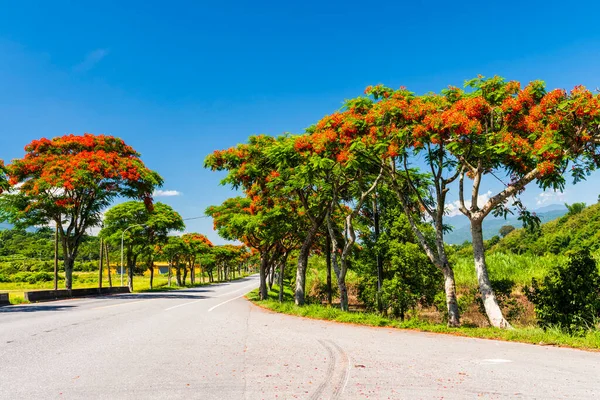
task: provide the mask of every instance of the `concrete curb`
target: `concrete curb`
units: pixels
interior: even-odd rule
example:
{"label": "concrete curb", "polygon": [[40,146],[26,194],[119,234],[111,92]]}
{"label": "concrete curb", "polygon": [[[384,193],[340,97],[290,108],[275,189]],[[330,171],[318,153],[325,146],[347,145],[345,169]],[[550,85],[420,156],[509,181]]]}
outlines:
{"label": "concrete curb", "polygon": [[129,287],[123,286],[124,287],[101,288],[94,288],[76,289],[68,290],[64,289],[58,290],[44,290],[24,292],[24,299],[30,302],[34,302],[64,299],[80,297],[101,295],[123,293],[130,293]]}

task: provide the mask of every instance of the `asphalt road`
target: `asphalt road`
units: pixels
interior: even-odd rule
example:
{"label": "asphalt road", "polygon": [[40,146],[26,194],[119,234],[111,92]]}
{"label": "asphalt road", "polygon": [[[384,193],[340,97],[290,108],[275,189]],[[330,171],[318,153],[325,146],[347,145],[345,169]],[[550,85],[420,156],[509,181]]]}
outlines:
{"label": "asphalt road", "polygon": [[0,307],[0,399],[378,399],[448,399],[481,398],[600,399],[600,353],[378,328],[371,328],[317,321],[266,312],[250,304],[241,296],[258,285],[258,277],[253,277],[226,284],[172,292],[122,295],[16,306]]}

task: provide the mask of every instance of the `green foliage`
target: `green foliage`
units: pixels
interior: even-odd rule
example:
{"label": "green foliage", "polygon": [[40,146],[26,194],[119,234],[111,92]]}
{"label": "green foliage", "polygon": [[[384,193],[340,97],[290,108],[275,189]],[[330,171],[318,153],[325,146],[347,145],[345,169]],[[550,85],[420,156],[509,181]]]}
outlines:
{"label": "green foliage", "polygon": [[262,307],[282,313],[317,319],[379,327],[384,327],[406,329],[414,329],[426,332],[443,333],[461,336],[485,338],[527,343],[545,345],[554,345],[586,349],[600,349],[600,331],[588,331],[582,336],[572,336],[556,328],[543,329],[535,327],[519,328],[511,330],[492,328],[474,328],[470,327],[450,328],[443,324],[434,324],[416,319],[411,319],[404,321],[388,318],[376,313],[366,312],[344,312],[339,309],[318,304],[312,304],[301,307],[293,305],[291,291],[286,289],[283,303],[277,302],[277,286],[270,292],[267,300],[259,301],[258,290],[250,292],[247,297]]}
{"label": "green foliage", "polygon": [[515,230],[515,227],[511,225],[505,225],[500,228],[499,233],[501,237],[505,237],[506,236],[510,233]]}
{"label": "green foliage", "polygon": [[[523,229],[518,229],[510,233],[491,249],[493,254],[497,252],[520,254],[529,254],[541,256],[548,254],[567,254],[579,251],[588,247],[592,252],[600,249],[600,203],[599,203],[569,214],[550,222],[543,224],[538,232],[533,233]],[[582,203],[575,203],[569,207],[577,209]]]}
{"label": "green foliage", "polygon": [[35,272],[37,273],[32,273],[27,279],[27,283],[34,284],[40,282],[48,282],[53,281],[53,275],[47,272]]}
{"label": "green foliage", "polygon": [[578,203],[574,203],[570,205],[566,203],[565,204],[565,205],[568,210],[568,215],[570,216],[578,214],[582,212],[586,207],[586,203],[580,202]]}
{"label": "green foliage", "polygon": [[600,276],[594,259],[590,256],[589,251],[584,250],[574,254],[564,266],[559,265],[554,268],[540,281],[534,278],[531,283],[531,287],[526,290],[527,297],[534,303],[538,322],[544,328],[556,325],[569,332],[578,332],[594,327],[600,319]]}
{"label": "green foliage", "polygon": [[[416,242],[407,217],[401,208],[393,204],[387,204],[385,200],[390,200],[383,191],[379,197],[382,207],[380,236],[377,241],[370,231],[362,235],[362,239],[368,249],[359,255],[359,266],[361,274],[361,280],[359,286],[359,296],[361,300],[369,310],[376,310],[380,309],[385,313],[404,319],[408,311],[418,306],[428,306],[433,304],[435,296],[442,289],[442,277],[440,272],[430,261],[420,246]],[[374,269],[376,262],[375,255],[377,251],[381,252],[384,266],[384,278],[381,292],[378,296],[376,273]],[[424,224],[422,231],[432,236],[432,229]],[[370,209],[365,212],[370,213]]]}

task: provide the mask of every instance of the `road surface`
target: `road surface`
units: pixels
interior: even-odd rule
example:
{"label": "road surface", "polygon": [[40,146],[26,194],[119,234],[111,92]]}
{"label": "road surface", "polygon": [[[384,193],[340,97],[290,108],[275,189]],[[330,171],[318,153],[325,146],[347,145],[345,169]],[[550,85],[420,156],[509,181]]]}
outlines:
{"label": "road surface", "polygon": [[310,320],[267,312],[249,303],[241,296],[259,284],[256,276],[231,283],[172,292],[122,295],[5,307],[0,307],[0,399],[361,399],[448,399],[481,398],[600,399],[600,353],[378,328],[372,328]]}

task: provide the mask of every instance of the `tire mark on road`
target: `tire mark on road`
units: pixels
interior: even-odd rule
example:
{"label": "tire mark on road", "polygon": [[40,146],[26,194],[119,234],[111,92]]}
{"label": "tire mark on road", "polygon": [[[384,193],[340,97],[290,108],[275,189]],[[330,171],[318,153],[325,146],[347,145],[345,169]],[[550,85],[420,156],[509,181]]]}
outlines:
{"label": "tire mark on road", "polygon": [[329,362],[327,370],[325,375],[321,383],[317,388],[315,392],[311,395],[310,400],[321,400],[321,397],[327,386],[327,385],[333,377],[335,371],[335,367],[336,361],[335,354],[333,350],[329,344],[324,340],[317,340],[326,350],[328,354]]}
{"label": "tire mark on road", "polygon": [[[341,399],[345,388],[349,380],[350,366],[349,356],[338,344],[331,340],[317,340],[327,350],[329,361],[327,370],[322,382],[311,396],[310,400],[319,400],[327,398],[331,400],[336,400]],[[330,387],[331,394],[328,398],[326,391]]]}
{"label": "tire mark on road", "polygon": [[336,348],[339,353],[343,370],[344,371],[338,383],[335,387],[334,392],[332,398],[333,400],[340,399],[349,380],[350,375],[350,371],[351,365],[349,357],[345,351],[336,343],[332,341],[329,342]]}

